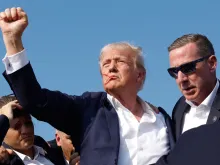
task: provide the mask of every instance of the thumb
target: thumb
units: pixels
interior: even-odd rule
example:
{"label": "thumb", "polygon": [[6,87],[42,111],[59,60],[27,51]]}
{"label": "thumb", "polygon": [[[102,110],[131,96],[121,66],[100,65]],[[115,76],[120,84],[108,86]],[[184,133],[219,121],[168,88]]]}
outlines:
{"label": "thumb", "polygon": [[12,155],[14,153],[12,149],[6,149],[9,154]]}

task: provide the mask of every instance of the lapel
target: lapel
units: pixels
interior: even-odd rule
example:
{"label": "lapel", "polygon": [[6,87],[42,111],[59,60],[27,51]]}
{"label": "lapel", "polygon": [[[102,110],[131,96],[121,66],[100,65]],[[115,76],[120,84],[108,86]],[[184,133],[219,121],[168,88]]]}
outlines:
{"label": "lapel", "polygon": [[183,97],[183,98],[179,104],[176,111],[176,120],[175,118],[176,126],[176,141],[182,133],[183,126],[184,122],[184,116],[186,115],[184,115],[188,110],[189,112],[190,107],[185,101],[185,97]]}
{"label": "lapel", "polygon": [[216,95],[211,108],[210,113],[208,117],[207,123],[205,124],[211,124],[220,119],[220,87],[219,87]]}
{"label": "lapel", "polygon": [[52,162],[52,163],[56,165],[57,164],[61,165],[65,165],[66,164],[63,154],[62,149],[59,147],[55,148],[50,148],[46,151],[45,155],[45,159],[46,158]]}
{"label": "lapel", "polygon": [[[23,161],[14,151],[13,154],[9,156],[9,161],[11,162],[7,163],[6,164],[10,165],[8,164],[13,165],[24,165]],[[8,149],[12,149],[10,146],[3,142],[2,145],[4,148]]]}
{"label": "lapel", "polygon": [[113,106],[112,106],[110,102],[107,98],[107,94],[105,93],[102,98],[102,101],[104,108],[106,119],[107,124],[110,136],[110,146],[113,146],[114,152],[115,153],[116,153],[115,163],[117,164],[117,159],[119,151],[120,143],[119,125],[119,121],[117,113]]}
{"label": "lapel", "polygon": [[174,149],[173,148],[175,144],[174,133],[173,129],[173,125],[170,117],[163,108],[159,107],[158,106],[158,110],[161,111],[159,112],[163,114],[165,121],[168,131],[168,135],[170,144],[170,149]]}

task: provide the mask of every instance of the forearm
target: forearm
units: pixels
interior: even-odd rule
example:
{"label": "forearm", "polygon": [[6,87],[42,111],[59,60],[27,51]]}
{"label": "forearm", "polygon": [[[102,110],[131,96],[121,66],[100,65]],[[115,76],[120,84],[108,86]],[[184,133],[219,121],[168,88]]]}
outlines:
{"label": "forearm", "polygon": [[21,52],[24,48],[22,42],[21,36],[15,36],[12,34],[4,34],[3,37],[4,42],[6,50],[8,56],[16,54],[19,52]]}

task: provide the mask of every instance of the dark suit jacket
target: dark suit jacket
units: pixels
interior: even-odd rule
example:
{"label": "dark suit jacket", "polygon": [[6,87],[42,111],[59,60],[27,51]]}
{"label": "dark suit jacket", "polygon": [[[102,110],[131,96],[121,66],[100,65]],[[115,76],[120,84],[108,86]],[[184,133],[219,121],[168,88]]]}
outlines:
{"label": "dark suit jacket", "polygon": [[50,147],[55,148],[60,147],[58,146],[57,145],[56,139],[54,139],[49,141],[48,140],[48,145],[49,143]]}
{"label": "dark suit jacket", "polygon": [[157,165],[219,165],[220,159],[219,153],[220,143],[220,123],[218,120],[216,123],[204,125],[197,128],[190,129],[180,136],[174,148],[169,154],[164,161],[164,159],[160,159],[156,164]]}
{"label": "dark suit jacket", "polygon": [[[46,141],[41,137],[36,135],[35,134],[34,144],[38,146],[43,148],[43,149],[48,153],[44,156],[56,165],[66,165],[66,164],[65,160],[63,156],[62,149],[56,148],[57,149],[51,148],[50,148]],[[9,128],[9,121],[7,117],[3,115],[0,115],[0,143],[6,148],[12,149],[7,145],[7,144],[3,142],[5,135],[6,135]],[[23,161],[21,160],[19,156],[18,157],[15,153],[12,155],[10,155],[9,160],[3,165],[24,165]],[[2,164],[1,162],[0,164]]]}
{"label": "dark suit jacket", "polygon": [[6,135],[9,128],[9,119],[4,115],[0,115],[0,143],[1,145],[3,141],[5,137],[5,135]]}
{"label": "dark suit jacket", "polygon": [[[190,106],[185,102],[185,98],[183,95],[177,102],[173,109],[172,118],[174,126],[175,135],[175,139],[178,140],[178,139],[182,133],[183,126],[184,122],[184,119],[185,113],[189,111],[190,110]],[[210,113],[208,117],[207,124],[211,124],[220,119],[220,87],[217,92],[216,96],[213,102]]]}
{"label": "dark suit jacket", "polygon": [[[70,135],[74,146],[77,152],[80,152],[80,163],[83,165],[117,165],[120,142],[119,131],[119,122],[117,114],[115,110],[107,98],[107,94],[104,92],[86,92],[80,96],[72,96],[64,94],[58,91],[51,91],[43,88],[42,90],[36,79],[30,64],[29,64],[12,74],[8,75],[4,74],[5,77],[19,102],[23,107],[27,111],[32,115],[39,120],[50,123],[54,127]],[[162,110],[167,124],[170,141],[170,146],[173,147],[174,143],[172,132],[170,117]]]}

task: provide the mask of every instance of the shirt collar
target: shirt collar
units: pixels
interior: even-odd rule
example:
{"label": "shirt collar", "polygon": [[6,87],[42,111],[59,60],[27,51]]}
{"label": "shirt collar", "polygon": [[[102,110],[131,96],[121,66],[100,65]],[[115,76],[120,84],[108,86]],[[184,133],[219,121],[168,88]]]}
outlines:
{"label": "shirt collar", "polygon": [[[147,102],[143,101],[138,95],[138,99],[141,104],[142,107],[145,113],[143,113],[145,114],[141,117],[145,119],[144,120],[150,123],[154,123],[156,120],[156,115],[154,111],[151,107],[152,106],[149,106]],[[107,93],[107,97],[110,102],[114,108],[117,112],[121,109],[128,109],[122,105],[117,99],[112,96],[108,94]]]}
{"label": "shirt collar", "polygon": [[211,108],[213,102],[216,95],[217,91],[219,87],[219,82],[218,79],[214,88],[210,94],[206,98],[199,106],[197,106],[190,101],[186,99],[186,103],[187,103],[192,107],[199,107],[201,105],[205,106],[209,108]]}
{"label": "shirt collar", "polygon": [[[35,146],[33,146],[35,151],[34,159],[35,159],[40,155],[41,155],[45,156],[46,152],[43,148],[33,145]],[[15,150],[13,150],[23,161],[27,158],[28,159],[30,159],[30,157],[19,152]]]}

